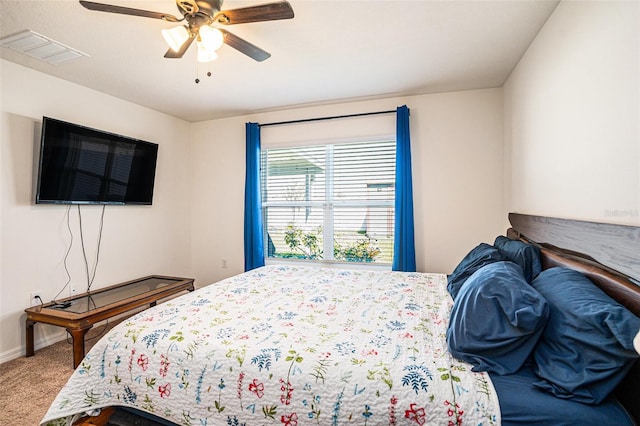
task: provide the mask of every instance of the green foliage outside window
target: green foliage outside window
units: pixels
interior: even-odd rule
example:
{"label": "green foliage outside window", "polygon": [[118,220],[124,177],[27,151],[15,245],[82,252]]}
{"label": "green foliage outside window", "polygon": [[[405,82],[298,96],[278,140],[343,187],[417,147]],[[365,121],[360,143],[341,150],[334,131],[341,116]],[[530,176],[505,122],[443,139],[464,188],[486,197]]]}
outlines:
{"label": "green foliage outside window", "polygon": [[290,247],[294,255],[289,257],[301,257],[305,259],[322,259],[322,251],[318,243],[318,236],[322,234],[322,229],[319,227],[315,233],[309,232],[306,233],[301,229],[289,224],[284,236],[285,243]]}
{"label": "green foliage outside window", "polygon": [[343,248],[338,242],[334,242],[334,258],[337,260],[341,260],[353,262],[374,262],[376,257],[381,253],[380,249],[374,245],[375,240],[373,240],[368,236],[351,243]]}
{"label": "green foliage outside window", "polygon": [[[320,227],[313,231],[306,232],[299,228],[289,223],[285,232],[284,237],[285,242],[289,247],[292,252],[280,255],[283,257],[309,259],[315,260],[323,258],[323,253],[319,243],[319,238],[322,234],[322,228]],[[364,237],[343,246],[339,242],[334,242],[334,259],[339,261],[360,262],[374,262],[376,257],[382,252],[375,244],[375,240],[366,235]]]}

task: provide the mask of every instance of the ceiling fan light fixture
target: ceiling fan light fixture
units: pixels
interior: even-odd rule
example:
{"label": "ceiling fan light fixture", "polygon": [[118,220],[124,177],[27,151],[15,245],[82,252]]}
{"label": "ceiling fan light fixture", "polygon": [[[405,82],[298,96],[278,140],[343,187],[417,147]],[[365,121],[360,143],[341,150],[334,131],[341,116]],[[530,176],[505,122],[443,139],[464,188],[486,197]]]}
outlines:
{"label": "ceiling fan light fixture", "polygon": [[218,49],[222,46],[224,39],[222,32],[218,29],[207,25],[202,25],[199,29],[199,33],[200,39],[203,45],[209,50],[214,51]]}
{"label": "ceiling fan light fixture", "polygon": [[163,37],[171,49],[176,52],[180,50],[181,46],[189,39],[189,34],[187,28],[184,26],[177,26],[170,29],[161,30]]}
{"label": "ceiling fan light fixture", "polygon": [[214,60],[218,57],[217,53],[213,50],[206,47],[203,42],[197,40],[197,61],[203,63],[210,62]]}

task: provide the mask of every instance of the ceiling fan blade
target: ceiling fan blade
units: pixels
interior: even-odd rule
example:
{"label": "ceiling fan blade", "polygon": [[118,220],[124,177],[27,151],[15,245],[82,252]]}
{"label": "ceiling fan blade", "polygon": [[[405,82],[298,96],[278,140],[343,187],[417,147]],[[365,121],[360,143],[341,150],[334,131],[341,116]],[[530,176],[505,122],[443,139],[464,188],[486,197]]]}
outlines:
{"label": "ceiling fan blade", "polygon": [[223,29],[219,29],[223,33],[224,39],[224,43],[246,55],[259,62],[263,61],[269,58],[271,54],[243,39]]}
{"label": "ceiling fan blade", "polygon": [[213,19],[223,24],[229,25],[265,21],[286,19],[290,19],[294,17],[294,12],[288,1],[281,1],[272,3],[229,10],[224,10],[219,12],[214,15]]}
{"label": "ceiling fan blade", "polygon": [[167,58],[175,59],[182,58],[183,56],[190,46],[195,38],[196,34],[191,34],[189,38],[183,43],[178,52],[173,50],[174,49],[170,49],[165,53],[164,57]]}
{"label": "ceiling fan blade", "polygon": [[144,10],[112,5],[93,2],[90,1],[80,0],[81,5],[90,10],[114,13],[159,19],[161,19],[170,22],[180,22],[185,18],[179,19],[174,16],[169,14]]}

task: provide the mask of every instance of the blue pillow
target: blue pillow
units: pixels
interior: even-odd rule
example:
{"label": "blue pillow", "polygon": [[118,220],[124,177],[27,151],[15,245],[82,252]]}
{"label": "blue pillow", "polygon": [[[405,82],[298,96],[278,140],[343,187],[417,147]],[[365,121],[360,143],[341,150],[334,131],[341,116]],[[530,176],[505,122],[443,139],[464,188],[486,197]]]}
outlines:
{"label": "blue pillow", "polygon": [[545,270],[531,284],[547,299],[550,309],[547,325],[533,355],[535,373],[540,379],[534,385],[553,394],[558,397],[570,399],[589,404],[597,404],[604,400],[624,377],[638,356],[633,346],[633,340],[640,327],[640,319],[606,294],[585,276],[576,271],[565,268],[558,267]]}
{"label": "blue pillow", "polygon": [[502,375],[515,372],[527,361],[542,332],[547,319],[549,310],[545,299],[525,281],[521,268],[514,263],[504,261],[490,264],[478,270],[462,286],[454,302],[447,331],[447,342],[452,355],[473,365],[472,371],[486,371]]}
{"label": "blue pillow", "polygon": [[485,243],[481,243],[469,252],[456,267],[452,273],[448,277],[448,284],[447,288],[454,301],[460,288],[471,275],[482,267],[492,263],[505,260],[497,248]]}
{"label": "blue pillow", "polygon": [[519,265],[522,269],[526,280],[530,283],[542,270],[540,256],[540,251],[538,247],[518,240],[513,240],[504,236],[498,236],[495,240],[494,245],[505,258],[505,259],[513,262]]}

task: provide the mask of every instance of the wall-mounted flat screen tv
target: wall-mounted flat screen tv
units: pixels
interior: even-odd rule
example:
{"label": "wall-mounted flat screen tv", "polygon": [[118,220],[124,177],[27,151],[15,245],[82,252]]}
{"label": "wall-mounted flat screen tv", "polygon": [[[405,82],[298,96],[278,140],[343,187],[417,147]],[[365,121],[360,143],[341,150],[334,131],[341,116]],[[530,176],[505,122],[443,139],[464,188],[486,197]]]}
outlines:
{"label": "wall-mounted flat screen tv", "polygon": [[39,168],[36,186],[35,203],[76,204],[127,204],[148,205],[152,204],[158,147],[157,144],[110,133],[43,116],[40,151]]}

